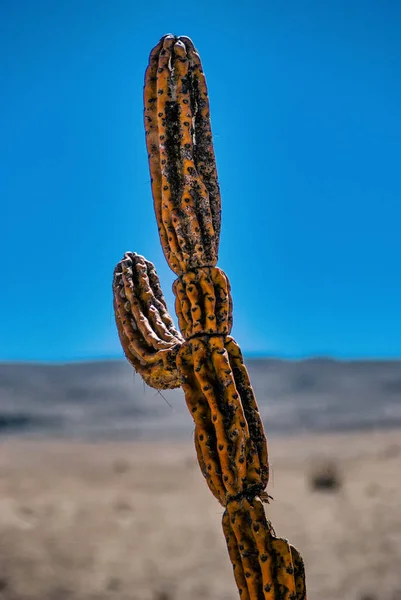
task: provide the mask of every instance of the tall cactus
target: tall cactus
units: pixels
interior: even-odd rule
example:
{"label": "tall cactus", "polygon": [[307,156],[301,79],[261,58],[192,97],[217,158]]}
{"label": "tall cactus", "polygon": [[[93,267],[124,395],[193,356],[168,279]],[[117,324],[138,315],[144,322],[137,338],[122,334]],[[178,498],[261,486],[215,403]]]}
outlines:
{"label": "tall cactus", "polygon": [[239,346],[230,335],[232,324],[232,303],[228,278],[217,266],[221,208],[210,121],[208,94],[200,58],[190,38],[165,35],[151,52],[144,85],[144,118],[153,197],[161,244],[168,264],[178,277],[173,285],[176,312],[181,333],[175,328],[167,309],[154,266],[141,256],[128,252],[115,269],[113,282],[115,317],[121,343],[127,359],[149,385],[158,389],[182,387],[195,424],[195,447],[200,468],[212,493],[225,509],[223,516],[223,528],[238,590],[243,600],[305,600],[306,596],[303,562],[297,550],[284,539],[277,538],[261,504],[270,498],[266,491],[269,475],[267,444],[257,404]]}

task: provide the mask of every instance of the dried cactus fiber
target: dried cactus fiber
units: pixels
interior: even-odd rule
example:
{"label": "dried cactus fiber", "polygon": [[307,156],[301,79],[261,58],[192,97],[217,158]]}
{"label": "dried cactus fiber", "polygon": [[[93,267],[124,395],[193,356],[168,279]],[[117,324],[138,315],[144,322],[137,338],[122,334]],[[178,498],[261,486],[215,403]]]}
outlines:
{"label": "dried cactus fiber", "polygon": [[265,514],[262,502],[270,502],[266,489],[269,478],[267,443],[257,404],[239,346],[230,336],[232,325],[232,302],[228,277],[217,266],[221,211],[219,187],[214,157],[206,83],[199,55],[188,37],[163,36],[151,53],[145,77],[144,99],[145,127],[155,212],[162,247],[169,265],[178,277],[173,285],[176,312],[181,333],[176,330],[167,308],[153,264],[135,253],[127,253],[115,269],[113,285],[115,316],[121,343],[127,359],[149,385],[161,389],[182,386],[195,424],[195,446],[199,464],[210,490],[224,508],[223,527],[238,589],[242,600],[306,600],[305,577],[302,557],[286,540],[277,537]]}

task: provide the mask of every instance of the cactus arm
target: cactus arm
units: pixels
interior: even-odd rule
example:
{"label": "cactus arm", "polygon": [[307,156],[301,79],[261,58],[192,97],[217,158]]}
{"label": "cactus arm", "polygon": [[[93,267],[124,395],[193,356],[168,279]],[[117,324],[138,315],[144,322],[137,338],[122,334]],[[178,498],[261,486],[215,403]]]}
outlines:
{"label": "cactus arm", "polygon": [[125,355],[136,371],[140,373],[147,384],[158,389],[174,388],[181,386],[181,380],[176,365],[176,355],[183,341],[181,334],[176,330],[167,308],[159,283],[158,277],[153,265],[141,256],[133,253],[126,253],[123,260],[119,262],[115,269],[113,283],[114,309],[118,333]]}

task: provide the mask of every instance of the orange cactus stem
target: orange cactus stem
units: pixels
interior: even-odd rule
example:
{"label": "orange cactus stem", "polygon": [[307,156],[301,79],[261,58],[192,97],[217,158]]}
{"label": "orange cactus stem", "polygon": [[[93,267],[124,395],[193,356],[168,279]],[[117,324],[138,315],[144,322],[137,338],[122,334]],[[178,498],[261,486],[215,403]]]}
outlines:
{"label": "orange cactus stem", "polygon": [[261,504],[271,498],[265,490],[269,480],[269,467],[267,442],[257,404],[240,348],[230,335],[233,321],[231,292],[228,277],[217,266],[221,214],[220,195],[212,139],[207,88],[200,58],[190,38],[168,35],[163,37],[152,51],[145,77],[144,98],[145,128],[154,205],[160,240],[167,262],[178,277],[173,285],[176,312],[181,333],[176,329],[170,317],[153,264],[135,253],[127,253],[115,269],[113,284],[115,316],[121,343],[127,359],[149,385],[161,389],[182,386],[187,405],[195,424],[194,442],[199,465],[211,492],[225,509],[222,523],[236,583],[242,600],[306,600],[304,565],[300,553],[285,540],[276,536]]}
{"label": "orange cactus stem", "polygon": [[176,330],[167,308],[159,283],[159,279],[152,263],[134,253],[126,253],[123,260],[115,267],[113,284],[114,306],[115,317],[120,340],[126,357],[135,370],[139,371],[147,384],[158,389],[175,388],[181,386],[181,379],[176,366],[176,355],[183,341],[181,334]]}
{"label": "orange cactus stem", "polygon": [[216,265],[220,230],[220,195],[212,139],[207,89],[200,59],[190,39],[166,35],[150,54],[149,65],[145,75],[144,100],[145,106],[144,113],[146,137],[155,210],[161,242],[167,261],[174,272],[179,276],[194,266]]}

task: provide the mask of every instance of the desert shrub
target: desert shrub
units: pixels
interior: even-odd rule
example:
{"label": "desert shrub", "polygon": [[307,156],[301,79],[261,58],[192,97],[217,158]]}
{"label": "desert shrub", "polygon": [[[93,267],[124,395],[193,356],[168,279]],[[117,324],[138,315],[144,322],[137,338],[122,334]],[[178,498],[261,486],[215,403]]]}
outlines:
{"label": "desert shrub", "polygon": [[310,475],[310,485],[313,490],[320,491],[337,491],[341,486],[341,477],[337,465],[331,461],[326,461],[328,462],[321,463],[315,466]]}

